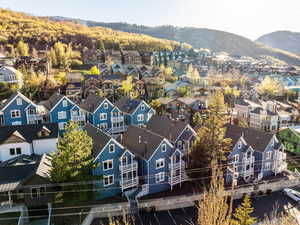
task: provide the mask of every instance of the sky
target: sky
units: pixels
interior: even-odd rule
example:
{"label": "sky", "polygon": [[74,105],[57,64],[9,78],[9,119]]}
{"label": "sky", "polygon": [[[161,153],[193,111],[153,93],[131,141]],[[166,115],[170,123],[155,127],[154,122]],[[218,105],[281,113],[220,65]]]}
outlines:
{"label": "sky", "polygon": [[151,26],[162,25],[189,26],[214,29],[225,31],[241,35],[254,40],[264,34],[280,30],[287,30],[300,32],[300,0],[0,0],[0,7],[32,14],[38,16],[60,16],[92,20],[102,22],[126,22]]}

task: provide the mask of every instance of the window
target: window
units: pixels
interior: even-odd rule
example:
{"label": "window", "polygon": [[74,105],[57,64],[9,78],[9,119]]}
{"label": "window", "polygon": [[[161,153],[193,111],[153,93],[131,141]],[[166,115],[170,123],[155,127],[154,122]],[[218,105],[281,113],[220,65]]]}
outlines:
{"label": "window", "polygon": [[16,148],[16,154],[19,155],[21,154],[21,148]]}
{"label": "window", "polygon": [[113,153],[115,150],[115,145],[114,144],[110,144],[109,147],[109,153]]}
{"label": "window", "polygon": [[248,151],[247,154],[247,158],[248,160],[251,156],[251,151]]}
{"label": "window", "polygon": [[22,125],[22,122],[20,121],[16,121],[11,123],[13,124],[11,125]]}
{"label": "window", "polygon": [[100,120],[107,120],[107,114],[105,113],[101,113],[100,116]]}
{"label": "window", "polygon": [[21,98],[17,98],[16,101],[17,105],[22,105],[22,99]]}
{"label": "window", "polygon": [[141,106],[141,110],[144,111],[145,109],[145,107],[143,103]]}
{"label": "window", "polygon": [[157,160],[156,161],[156,169],[159,169],[164,167],[165,161],[164,159],[159,159]]}
{"label": "window", "polygon": [[45,196],[46,194],[46,187],[40,187],[40,196]]}
{"label": "window", "polygon": [[72,111],[72,116],[79,116],[79,115],[78,111]]}
{"label": "window", "polygon": [[20,110],[12,110],[11,113],[11,118],[20,118],[21,115]]}
{"label": "window", "polygon": [[108,127],[107,123],[100,123],[99,126],[100,129],[107,129]]}
{"label": "window", "polygon": [[60,111],[62,112],[58,112],[58,119],[66,119],[66,112],[64,111]]}
{"label": "window", "polygon": [[265,170],[270,170],[271,168],[271,163],[269,162],[265,164]]}
{"label": "window", "polygon": [[38,189],[36,188],[32,188],[31,191],[31,197],[33,198],[37,198],[38,196]]}
{"label": "window", "polygon": [[272,153],[270,150],[268,153],[267,151],[266,158],[267,159],[271,159]]}
{"label": "window", "polygon": [[182,147],[182,141],[178,141],[178,144],[177,145],[180,150]]}
{"label": "window", "polygon": [[104,176],[104,186],[106,186],[114,184],[114,175],[107,175],[109,176]]}
{"label": "window", "polygon": [[63,100],[62,102],[62,106],[65,107],[69,106],[68,105],[68,104],[67,100]]}
{"label": "window", "polygon": [[104,103],[104,109],[108,109],[108,103]]}
{"label": "window", "polygon": [[239,155],[237,154],[238,155],[234,155],[233,160],[234,158],[234,162],[238,162],[239,160]]}
{"label": "window", "polygon": [[29,109],[28,112],[29,115],[34,115],[35,114],[35,110],[33,109]]}
{"label": "window", "polygon": [[162,144],[161,149],[162,152],[166,152],[166,144]]}
{"label": "window", "polygon": [[64,130],[67,123],[65,122],[61,122],[57,125],[59,125],[59,130]]}
{"label": "window", "polygon": [[144,121],[144,114],[141,114],[137,115],[137,120],[140,121]]}
{"label": "window", "polygon": [[164,182],[165,180],[165,173],[163,172],[159,172],[161,173],[158,173],[155,175],[156,183]]}
{"label": "window", "polygon": [[15,149],[14,148],[10,148],[10,155],[15,155]]}
{"label": "window", "polygon": [[103,162],[103,169],[104,171],[108,170],[113,169],[113,160],[107,160]]}
{"label": "window", "polygon": [[250,169],[250,165],[249,163],[246,167],[246,170],[249,170]]}
{"label": "window", "polygon": [[24,191],[22,190],[17,190],[17,198],[18,200],[23,199],[24,199]]}
{"label": "window", "polygon": [[240,140],[238,144],[238,148],[239,150],[242,146],[242,144]]}

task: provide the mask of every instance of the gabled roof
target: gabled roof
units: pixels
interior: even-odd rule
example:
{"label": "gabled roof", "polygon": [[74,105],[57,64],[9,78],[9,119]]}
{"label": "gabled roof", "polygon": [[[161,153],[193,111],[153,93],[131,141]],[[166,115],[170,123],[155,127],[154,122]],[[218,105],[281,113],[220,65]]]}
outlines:
{"label": "gabled roof", "polygon": [[151,131],[160,135],[164,137],[172,142],[175,142],[179,136],[184,130],[187,126],[189,124],[182,121],[173,121],[167,117],[155,115],[154,114],[146,125],[148,130],[152,130]]}
{"label": "gabled roof", "polygon": [[[41,139],[58,138],[58,124],[56,123],[50,123],[46,124],[40,124],[24,125],[10,126],[0,127],[0,144],[4,143],[4,142],[12,136],[15,136],[21,139],[25,142],[31,143],[34,140]],[[44,131],[48,134],[46,135],[40,135],[40,131]]]}
{"label": "gabled roof", "polygon": [[152,156],[155,151],[159,146],[164,139],[165,138],[148,130],[143,128],[141,128],[134,126],[129,126],[127,130],[119,141],[119,142],[131,152],[137,156],[139,156],[147,160]]}
{"label": "gabled roof", "polygon": [[89,112],[95,112],[95,111],[101,104],[101,103],[106,99],[94,94],[90,94],[82,104],[80,104],[80,107],[88,111]]}
{"label": "gabled roof", "polygon": [[44,154],[43,156],[33,155],[29,156],[25,155],[22,155],[15,157],[0,164],[0,192],[9,191],[14,190],[18,188],[27,181],[34,176],[37,175],[50,181],[51,161],[51,157]]}
{"label": "gabled roof", "polygon": [[225,127],[227,128],[225,136],[225,138],[231,138],[232,140],[232,146],[235,146],[236,144],[242,136],[247,143],[247,145],[249,145],[255,150],[262,152],[264,152],[264,151],[271,140],[273,138],[274,134],[268,133],[258,130],[251,128],[240,127],[235,125],[227,124]]}
{"label": "gabled roof", "polygon": [[19,96],[24,100],[30,104],[35,105],[33,102],[21,93],[20,92],[16,92],[11,96],[10,97],[10,98],[5,101],[1,106],[1,108],[2,110],[6,108],[17,96]]}
{"label": "gabled roof", "polygon": [[49,111],[50,110],[55,106],[56,106],[59,101],[66,96],[60,94],[60,93],[57,92],[55,93],[47,100],[41,103],[45,106],[45,109],[46,107]]}
{"label": "gabled roof", "polygon": [[143,100],[137,99],[133,99],[126,97],[124,97],[115,103],[115,106],[123,112],[131,114],[132,113],[135,111],[142,101]]}
{"label": "gabled roof", "polygon": [[93,141],[93,148],[92,153],[93,157],[97,157],[98,155],[102,150],[105,145],[109,142],[112,137],[105,133],[101,131],[101,130],[94,126],[89,123],[88,123],[84,126],[83,131],[84,129],[87,133],[87,135],[91,137]]}

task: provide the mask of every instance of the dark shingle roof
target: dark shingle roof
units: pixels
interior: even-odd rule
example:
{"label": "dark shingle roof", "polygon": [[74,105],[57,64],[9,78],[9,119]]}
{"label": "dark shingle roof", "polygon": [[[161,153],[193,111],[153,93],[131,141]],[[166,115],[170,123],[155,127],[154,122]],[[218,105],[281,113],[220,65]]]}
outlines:
{"label": "dark shingle roof", "polygon": [[273,138],[274,134],[266,133],[262,131],[251,128],[247,128],[241,127],[235,125],[227,124],[226,127],[227,128],[225,137],[227,138],[231,138],[232,140],[232,147],[233,145],[234,147],[242,135],[244,139],[247,143],[249,145],[255,150],[262,152],[264,151],[271,140]]}
{"label": "dark shingle roof", "polygon": [[1,110],[3,108],[10,103],[11,100],[19,94],[17,92],[15,93],[14,94],[9,97],[11,98],[9,98],[2,104],[0,106]]}
{"label": "dark shingle roof", "polygon": [[111,138],[109,135],[101,131],[101,130],[94,126],[88,123],[87,123],[83,129],[84,130],[87,132],[88,136],[89,136],[92,138],[93,142],[93,148],[92,153],[93,157],[97,157],[98,155],[106,144],[108,143]]}
{"label": "dark shingle roof", "polygon": [[43,156],[32,155],[32,156],[23,155],[15,157],[0,164],[0,192],[8,191],[10,190],[14,190],[27,181],[35,175],[37,175],[46,179],[50,179],[51,161],[51,157],[44,154]]}
{"label": "dark shingle roof", "polygon": [[105,99],[99,96],[94,94],[90,94],[82,104],[80,104],[80,107],[90,112],[94,112],[104,100]]}
{"label": "dark shingle roof", "polygon": [[64,96],[57,92],[55,93],[46,101],[45,101],[42,103],[45,107],[46,108],[49,110],[51,110]]}
{"label": "dark shingle roof", "polygon": [[175,142],[178,137],[186,127],[188,124],[184,122],[180,121],[173,121],[170,119],[166,117],[155,115],[153,115],[147,124],[147,129],[151,130],[151,131],[160,135],[173,142]]}
{"label": "dark shingle roof", "polygon": [[[49,123],[47,124],[40,124],[22,125],[10,126],[0,127],[0,144],[4,142],[13,135],[14,135],[23,140],[26,142],[30,143],[34,140],[41,139],[58,138],[59,135],[58,130],[58,124],[56,123]],[[43,130],[45,131],[47,135],[41,135],[40,131],[44,131]]]}
{"label": "dark shingle roof", "polygon": [[237,99],[235,104],[245,106],[249,106],[250,104],[243,99]]}
{"label": "dark shingle roof", "polygon": [[267,115],[277,115],[277,113],[275,113],[269,110],[264,110],[264,109],[260,107],[256,107],[255,109],[251,111],[251,113],[260,114],[264,114],[264,112],[267,112]]}
{"label": "dark shingle roof", "polygon": [[129,126],[127,130],[124,134],[121,141],[120,141],[123,146],[127,148],[130,152],[147,160],[151,157],[155,150],[157,149],[164,138],[163,137],[148,130],[143,128],[141,128],[134,126]]}
{"label": "dark shingle roof", "polygon": [[128,113],[130,114],[134,112],[141,102],[143,100],[137,99],[133,99],[126,97],[121,98],[119,101],[118,100],[115,104],[115,106],[123,112]]}

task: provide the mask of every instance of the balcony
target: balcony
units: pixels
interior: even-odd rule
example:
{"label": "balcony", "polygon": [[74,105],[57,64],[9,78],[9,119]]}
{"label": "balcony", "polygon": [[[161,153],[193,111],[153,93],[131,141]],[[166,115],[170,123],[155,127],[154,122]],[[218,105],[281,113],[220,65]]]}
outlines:
{"label": "balcony", "polygon": [[120,117],[112,117],[111,119],[112,123],[117,123],[124,122],[124,117],[122,116],[118,116]]}
{"label": "balcony", "polygon": [[133,187],[137,186],[139,182],[139,178],[136,176],[137,177],[133,177],[128,179],[121,179],[120,181],[120,185],[122,188],[122,190],[132,187]]}
{"label": "balcony", "polygon": [[85,116],[83,115],[79,115],[81,116],[71,116],[71,120],[74,122],[83,121],[85,121]]}
{"label": "balcony", "polygon": [[121,126],[117,127],[112,127],[110,131],[110,133],[121,133],[126,131],[127,127],[128,126]]}
{"label": "balcony", "polygon": [[245,157],[243,157],[242,162],[244,163],[248,163],[256,161],[255,160],[254,156],[252,156],[249,158],[248,159],[245,155]]}
{"label": "balcony", "polygon": [[38,114],[29,114],[31,115],[27,115],[28,124],[35,124],[39,121],[43,121],[43,116]]}
{"label": "balcony", "polygon": [[124,173],[125,172],[137,170],[138,166],[137,162],[132,162],[134,163],[124,165],[120,165],[119,167],[120,171]]}

